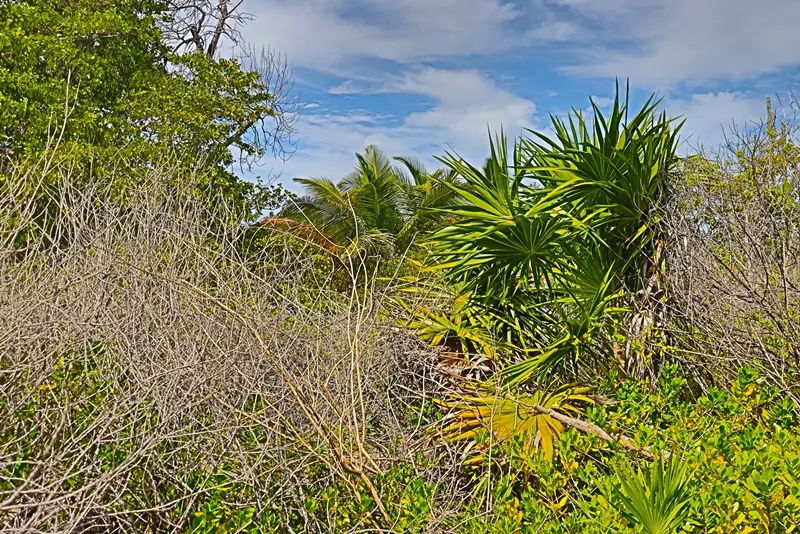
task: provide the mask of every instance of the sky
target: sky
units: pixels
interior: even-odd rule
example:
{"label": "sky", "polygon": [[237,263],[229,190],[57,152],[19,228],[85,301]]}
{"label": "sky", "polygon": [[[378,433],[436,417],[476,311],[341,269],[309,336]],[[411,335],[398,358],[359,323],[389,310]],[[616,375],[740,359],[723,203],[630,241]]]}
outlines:
{"label": "sky", "polygon": [[572,109],[587,109],[591,96],[600,107],[607,107],[614,95],[615,80],[629,81],[633,99],[641,103],[650,93],[657,93],[668,113],[684,117],[683,147],[714,146],[723,140],[723,127],[763,117],[766,96],[790,98],[800,79],[800,0],[245,0],[244,8],[254,17],[241,31],[248,43],[283,53],[295,73],[295,92],[305,106],[296,127],[294,152],[286,162],[268,159],[252,172],[266,178],[273,176],[294,191],[301,191],[291,178],[323,176],[338,180],[356,165],[355,153],[374,143],[391,155],[414,156],[435,169],[435,157],[449,150],[479,165],[487,155],[489,133],[503,128],[510,135],[547,128],[550,113],[562,117]]}

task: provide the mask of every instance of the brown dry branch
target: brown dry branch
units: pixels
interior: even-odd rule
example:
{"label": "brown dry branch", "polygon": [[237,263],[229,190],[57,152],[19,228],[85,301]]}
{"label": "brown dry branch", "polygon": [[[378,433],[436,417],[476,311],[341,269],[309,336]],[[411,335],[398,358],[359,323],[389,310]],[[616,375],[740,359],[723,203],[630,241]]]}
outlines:
{"label": "brown dry branch", "polygon": [[670,355],[677,359],[703,388],[728,383],[742,366],[755,368],[800,406],[800,392],[795,385],[800,374],[800,252],[800,143],[795,110],[784,105],[781,117],[770,108],[768,118],[762,122],[730,127],[725,144],[717,154],[705,154],[684,160],[682,172],[673,179],[672,196],[665,223],[669,238],[665,251],[670,324],[666,326],[675,348]]}
{"label": "brown dry branch", "polygon": [[[250,230],[242,225],[208,222],[237,220],[221,203],[211,208],[192,196],[192,177],[186,177],[185,189],[175,189],[166,164],[135,177],[122,202],[99,181],[75,187],[67,166],[21,168],[6,176],[0,191],[0,527],[5,532],[127,532],[184,529],[206,502],[220,497],[231,510],[271,511],[281,519],[301,514],[305,532],[328,532],[334,527],[304,511],[304,501],[343,479],[352,499],[360,500],[358,486],[365,487],[376,507],[361,527],[392,529],[391,513],[372,477],[398,462],[413,462],[414,454],[425,449],[425,428],[407,421],[426,395],[438,391],[434,355],[412,335],[394,329],[392,317],[381,317],[380,293],[374,282],[353,286],[350,295],[332,290],[330,271],[320,267],[295,236],[294,245],[244,254]],[[442,486],[430,526],[449,515],[464,494],[453,463],[421,472]],[[50,210],[25,195],[39,184],[48,184]],[[350,273],[361,280],[376,274],[353,256]],[[328,474],[311,475],[318,465]]]}
{"label": "brown dry branch", "polygon": [[[164,40],[171,52],[179,54],[186,53],[202,54],[213,60],[223,57],[236,57],[244,69],[257,75],[262,89],[267,97],[253,106],[249,116],[221,143],[225,147],[231,147],[245,138],[255,151],[238,151],[240,167],[250,170],[267,151],[284,160],[293,152],[294,144],[292,137],[302,109],[301,103],[293,92],[294,76],[285,57],[277,51],[263,48],[258,49],[248,44],[242,37],[241,28],[253,19],[253,15],[245,11],[244,0],[167,0],[164,13],[159,22]],[[223,51],[223,46],[230,47],[230,52]],[[263,104],[267,104],[267,110],[263,110]]]}
{"label": "brown dry branch", "polygon": [[555,410],[535,404],[528,404],[528,406],[541,413],[549,416],[568,427],[573,428],[583,433],[594,435],[607,442],[612,443],[618,443],[627,450],[642,456],[648,459],[653,459],[656,457],[649,448],[639,446],[631,439],[621,434],[613,435],[610,434],[602,428],[590,422],[571,417]]}

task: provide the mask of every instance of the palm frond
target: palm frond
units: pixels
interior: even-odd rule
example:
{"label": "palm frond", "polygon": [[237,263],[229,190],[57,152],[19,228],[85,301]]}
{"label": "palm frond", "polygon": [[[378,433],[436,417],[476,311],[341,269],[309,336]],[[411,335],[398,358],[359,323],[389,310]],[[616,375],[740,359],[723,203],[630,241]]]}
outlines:
{"label": "palm frond", "polygon": [[551,416],[542,412],[540,408],[555,410],[564,413],[581,413],[581,409],[574,402],[592,403],[588,388],[574,384],[570,384],[560,387],[536,391],[532,393],[514,396],[510,394],[503,395],[492,393],[469,395],[443,402],[451,411],[447,420],[448,424],[443,430],[446,439],[455,442],[468,440],[474,443],[468,450],[477,454],[470,461],[481,458],[483,450],[490,445],[475,446],[474,441],[483,433],[488,433],[495,444],[516,435],[522,436],[524,450],[529,453],[539,450],[546,459],[553,459],[555,446],[565,429],[564,424]]}
{"label": "palm frond", "polygon": [[666,460],[662,458],[656,459],[648,469],[643,471],[639,469],[635,472],[630,469],[625,470],[619,477],[622,490],[619,497],[625,507],[627,516],[642,527],[644,534],[673,534],[681,528],[689,513],[689,503],[688,486],[689,478],[687,468],[681,458],[673,455]]}

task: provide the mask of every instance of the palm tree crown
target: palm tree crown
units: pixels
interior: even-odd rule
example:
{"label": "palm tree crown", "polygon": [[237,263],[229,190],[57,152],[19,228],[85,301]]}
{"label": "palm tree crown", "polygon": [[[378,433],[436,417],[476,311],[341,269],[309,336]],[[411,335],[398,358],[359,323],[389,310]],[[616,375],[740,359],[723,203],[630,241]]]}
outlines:
{"label": "palm tree crown", "polygon": [[430,174],[421,162],[412,158],[392,158],[373,144],[366,148],[363,154],[357,154],[357,167],[336,183],[327,178],[295,178],[307,191],[296,203],[285,208],[282,215],[313,226],[339,245],[348,246],[369,236],[381,236],[394,240],[397,248],[404,251],[419,233],[427,233],[437,228],[443,219],[443,214],[436,210],[455,204],[457,196],[455,190],[447,185],[456,183],[456,174],[442,168]]}

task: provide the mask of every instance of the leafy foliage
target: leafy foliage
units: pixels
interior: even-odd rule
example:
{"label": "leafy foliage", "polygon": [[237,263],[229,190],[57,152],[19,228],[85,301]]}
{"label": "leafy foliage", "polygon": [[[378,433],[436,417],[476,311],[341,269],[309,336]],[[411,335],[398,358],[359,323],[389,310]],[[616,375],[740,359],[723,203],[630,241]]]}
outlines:
{"label": "leafy foliage", "polygon": [[595,105],[591,123],[578,112],[566,122],[553,117],[554,139],[532,131],[533,137],[520,139],[511,152],[503,135],[491,144],[491,155],[481,170],[450,154],[443,160],[466,184],[449,186],[467,203],[443,210],[458,220],[435,235],[433,252],[439,262],[431,268],[445,271],[451,280],[464,283],[489,314],[510,319],[506,324],[498,323],[499,335],[523,350],[532,348],[541,353],[511,372],[529,379],[534,368],[546,370],[588,358],[605,368],[612,348],[609,326],[622,311],[620,297],[645,289],[653,276],[659,217],[657,207],[666,192],[665,179],[675,163],[676,129],[665,115],[656,115],[657,100],[649,99],[637,113],[628,118],[628,103],[617,98],[607,118]]}
{"label": "leafy foliage", "polygon": [[628,469],[619,474],[622,490],[620,499],[635,522],[641,525],[645,534],[671,534],[679,530],[689,513],[689,502],[687,491],[688,477],[686,467],[681,458],[672,456],[667,460],[660,458],[653,463],[649,470],[634,472]]}
{"label": "leafy foliage", "polygon": [[[241,180],[230,169],[236,151],[237,157],[258,159],[275,143],[281,142],[293,111],[287,104],[287,96],[266,71],[280,66],[247,64],[237,59],[220,59],[204,54],[171,54],[163,41],[161,26],[171,15],[168,4],[157,0],[115,0],[108,2],[27,0],[0,3],[0,50],[0,169],[45,156],[58,155],[56,162],[83,167],[73,176],[116,176],[121,198],[125,187],[137,179],[137,170],[162,163],[165,158],[178,161],[187,174],[205,170],[208,178],[198,191],[214,203],[222,194],[230,204],[256,214],[268,206],[270,188]],[[119,172],[121,160],[134,172]],[[271,131],[276,135],[265,139],[264,134]],[[62,148],[56,152],[51,150],[56,143]],[[257,124],[268,124],[256,132]]]}
{"label": "leafy foliage", "polygon": [[[557,533],[653,532],[658,523],[683,532],[791,532],[800,527],[800,479],[797,475],[799,436],[794,427],[799,419],[790,402],[773,388],[764,387],[764,377],[747,370],[727,389],[716,389],[690,403],[680,398],[687,382],[670,366],[654,390],[646,383],[610,380],[600,392],[617,397],[618,405],[592,404],[585,411],[592,421],[607,428],[622,430],[653,450],[672,450],[672,460],[647,462],[640,468],[635,467],[635,459],[622,450],[599,452],[597,438],[569,429],[562,434],[554,460],[547,460],[523,447],[527,436],[505,440],[497,454],[503,460],[485,467],[480,479],[489,483],[488,495],[493,500],[490,514],[470,522],[462,531],[472,533],[552,532]],[[488,494],[478,491],[463,514],[468,517],[482,509]]]}
{"label": "leafy foliage", "polygon": [[[21,337],[20,348],[0,352],[0,527],[27,522],[46,529],[217,532],[367,531],[508,533],[569,532],[717,533],[794,532],[800,527],[797,301],[798,146],[788,123],[778,123],[770,107],[762,136],[714,163],[700,156],[677,160],[678,123],[660,112],[653,96],[635,113],[619,94],[606,115],[598,108],[551,121],[552,136],[532,131],[510,143],[503,133],[490,140],[490,156],[479,168],[448,152],[433,173],[412,157],[390,157],[373,145],[357,156],[357,167],[342,179],[298,178],[308,194],[295,199],[281,187],[244,182],[231,169],[273,152],[281,156],[293,113],[286,70],[272,57],[217,58],[220,35],[237,36],[227,1],[84,0],[0,1],[0,190],[3,196],[3,286],[26,298],[37,288],[47,306],[33,305],[28,335],[7,329],[4,343]],[[190,196],[204,207],[171,232],[148,196],[144,219],[131,222],[135,187],[156,175],[165,188],[193,179]],[[266,321],[253,329],[267,341],[247,346],[234,309],[206,309],[207,301],[226,298]],[[92,312],[129,313],[141,295],[153,308],[107,336]],[[53,222],[99,190],[113,201],[114,224],[103,225],[90,200],[68,225]],[[62,320],[72,291],[83,291],[82,320],[68,326]],[[391,329],[372,326],[387,319],[443,350],[420,357],[418,339]],[[73,247],[94,229],[119,229],[106,248],[89,238],[86,250]],[[382,340],[391,331],[390,341],[362,368],[362,342]],[[81,266],[116,253],[120,275]],[[135,374],[168,354],[180,361],[167,372]],[[374,278],[373,259],[392,274],[388,299]],[[64,197],[58,182],[67,179],[93,185]],[[207,299],[195,299],[182,283],[191,275]],[[66,283],[58,269],[75,269],[80,283]],[[701,279],[711,288],[694,293],[683,282]],[[28,320],[8,302],[0,299],[7,316]],[[390,371],[374,371],[397,349]],[[288,348],[275,365],[272,347]],[[158,321],[152,331],[137,331],[146,321]],[[339,345],[327,334],[344,328]],[[258,226],[246,224],[277,208]],[[388,416],[369,404],[386,402]],[[153,247],[167,233],[172,242]]]}

